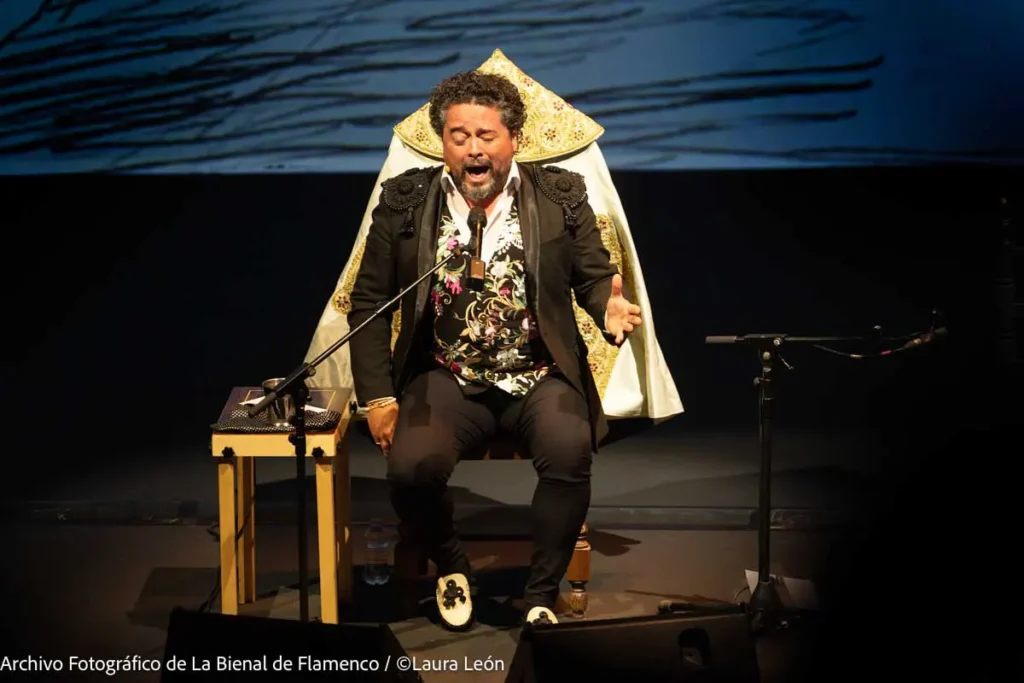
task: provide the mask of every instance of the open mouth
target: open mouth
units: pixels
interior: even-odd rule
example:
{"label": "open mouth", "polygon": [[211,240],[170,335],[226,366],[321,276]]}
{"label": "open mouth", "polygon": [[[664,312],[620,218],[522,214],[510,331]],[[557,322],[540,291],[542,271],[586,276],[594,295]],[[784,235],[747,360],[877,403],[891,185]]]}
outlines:
{"label": "open mouth", "polygon": [[485,178],[490,170],[489,166],[481,166],[465,166],[465,172],[467,177],[476,180],[480,180]]}

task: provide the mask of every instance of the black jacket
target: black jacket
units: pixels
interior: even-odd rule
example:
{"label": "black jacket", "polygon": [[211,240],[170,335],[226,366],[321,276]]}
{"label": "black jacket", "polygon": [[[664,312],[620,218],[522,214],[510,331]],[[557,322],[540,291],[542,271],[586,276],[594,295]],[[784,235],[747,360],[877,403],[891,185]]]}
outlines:
{"label": "black jacket", "polygon": [[[521,180],[517,200],[526,260],[527,303],[536,321],[539,334],[565,378],[588,400],[593,448],[607,435],[608,427],[587,358],[587,347],[577,328],[570,292],[574,292],[578,303],[603,330],[605,309],[616,269],[602,243],[582,175],[556,167],[519,163]],[[434,266],[440,211],[446,198],[441,187],[441,167],[412,169],[383,183],[379,203],[374,209],[361,263],[352,292],[348,323],[353,328],[363,323],[373,312]],[[361,402],[388,396],[399,397],[415,373],[423,368],[432,339],[432,309],[427,305],[432,276],[401,300],[401,328],[392,354],[390,314],[381,315],[350,341],[354,389]]]}

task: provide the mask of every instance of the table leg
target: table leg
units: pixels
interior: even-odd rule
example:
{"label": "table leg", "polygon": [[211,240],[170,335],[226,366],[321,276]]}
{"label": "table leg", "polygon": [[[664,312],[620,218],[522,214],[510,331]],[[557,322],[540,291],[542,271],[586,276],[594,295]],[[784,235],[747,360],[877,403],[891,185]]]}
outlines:
{"label": "table leg", "polygon": [[239,569],[239,586],[240,602],[244,604],[254,602],[256,594],[254,544],[254,492],[255,484],[254,473],[255,457],[238,457],[237,509],[236,522],[239,528],[236,532]]}
{"label": "table leg", "polygon": [[321,593],[321,621],[325,623],[338,624],[338,556],[335,523],[335,503],[334,476],[335,458],[324,457],[316,459],[315,472],[317,499],[317,517],[320,589]]}
{"label": "table leg", "polygon": [[235,460],[231,458],[223,458],[218,464],[219,531],[220,549],[221,610],[223,614],[234,615],[238,614],[238,570],[236,562],[236,522],[235,493],[236,475]]}
{"label": "table leg", "polygon": [[338,553],[338,591],[341,602],[351,604],[353,600],[353,553],[351,529],[351,495],[349,450],[350,442],[349,429],[345,429],[338,445],[334,466],[335,478],[335,511],[337,527]]}

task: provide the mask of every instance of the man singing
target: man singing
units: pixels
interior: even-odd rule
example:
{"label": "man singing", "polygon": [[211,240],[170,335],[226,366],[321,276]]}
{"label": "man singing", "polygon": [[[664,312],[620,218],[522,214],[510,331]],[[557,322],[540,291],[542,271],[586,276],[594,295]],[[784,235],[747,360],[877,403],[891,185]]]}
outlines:
{"label": "man singing", "polygon": [[366,402],[369,430],[388,459],[388,475],[402,539],[424,549],[438,568],[436,599],[442,622],[451,630],[466,630],[474,623],[469,584],[470,564],[455,529],[446,485],[460,456],[485,446],[500,431],[515,436],[531,457],[539,478],[532,503],[533,551],[530,576],[524,592],[526,622],[556,621],[553,609],[591,499],[591,458],[608,429],[575,319],[571,296],[602,327],[609,342],[619,345],[640,323],[640,308],[623,298],[621,279],[602,244],[582,176],[556,167],[515,162],[518,138],[528,114],[516,86],[499,76],[469,71],[440,82],[430,97],[430,122],[443,142],[444,167],[414,169],[384,182],[351,296],[350,327],[360,325],[379,307],[473,237],[468,218],[476,206],[487,214],[478,253],[485,266],[481,284],[470,280],[470,259],[476,245],[448,263],[401,302],[401,330],[392,353],[390,316],[379,316],[350,341],[355,393]]}

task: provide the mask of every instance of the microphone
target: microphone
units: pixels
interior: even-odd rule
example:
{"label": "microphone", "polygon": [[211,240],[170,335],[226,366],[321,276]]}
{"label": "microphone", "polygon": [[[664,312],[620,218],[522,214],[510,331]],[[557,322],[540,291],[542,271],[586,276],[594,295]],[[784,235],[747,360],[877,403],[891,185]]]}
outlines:
{"label": "microphone", "polygon": [[482,289],[484,280],[485,265],[481,257],[483,227],[487,224],[487,213],[480,207],[474,207],[469,211],[468,225],[472,233],[470,243],[472,247],[469,269],[469,286],[478,291]]}
{"label": "microphone", "polygon": [[706,344],[734,344],[740,342],[740,337],[733,335],[711,335],[706,337]]}
{"label": "microphone", "polygon": [[914,337],[897,350],[902,351],[911,349],[931,343],[938,338],[943,337],[948,333],[946,327],[939,327],[921,335]]}

